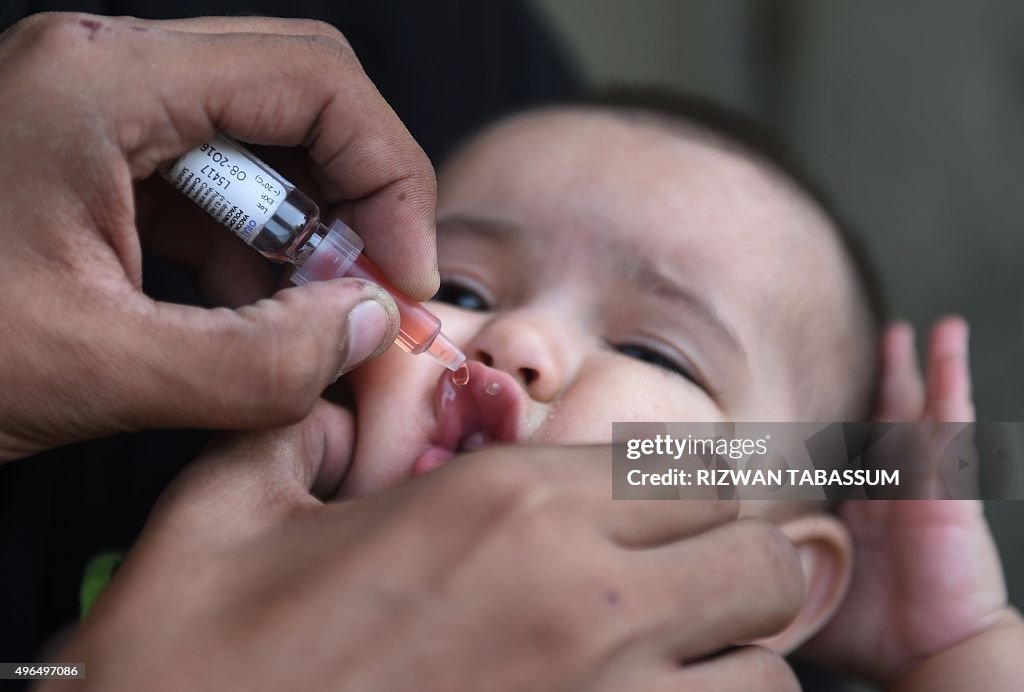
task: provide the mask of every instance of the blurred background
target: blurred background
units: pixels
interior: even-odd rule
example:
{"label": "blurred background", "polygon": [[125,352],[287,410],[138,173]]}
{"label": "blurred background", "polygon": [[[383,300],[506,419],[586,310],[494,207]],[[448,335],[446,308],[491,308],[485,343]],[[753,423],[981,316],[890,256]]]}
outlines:
{"label": "blurred background", "polygon": [[[974,388],[979,421],[1024,421],[1024,312],[1024,123],[1024,4],[1015,0],[855,0],[825,2],[800,0],[532,0],[564,40],[586,77],[594,84],[646,83],[670,86],[714,98],[754,116],[784,140],[864,238],[880,274],[891,315],[911,321],[921,342],[933,320],[947,312],[958,312],[970,320]],[[1024,605],[1024,502],[988,502],[985,507],[1000,545],[1014,603]]]}

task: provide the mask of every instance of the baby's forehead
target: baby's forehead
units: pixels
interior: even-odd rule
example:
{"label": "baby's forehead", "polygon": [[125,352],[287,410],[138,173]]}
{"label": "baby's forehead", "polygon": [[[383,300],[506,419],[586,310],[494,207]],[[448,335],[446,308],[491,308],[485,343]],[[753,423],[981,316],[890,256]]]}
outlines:
{"label": "baby's forehead", "polygon": [[635,251],[696,280],[709,279],[715,289],[731,287],[741,292],[740,298],[790,302],[808,289],[819,290],[823,272],[837,274],[844,261],[829,220],[804,192],[770,165],[718,136],[684,124],[667,125],[660,120],[583,107],[560,107],[513,116],[489,128],[463,148],[440,174],[440,217],[450,209],[471,206],[510,218],[548,250],[561,238],[568,242],[583,238],[594,249],[608,243],[629,246]]}
{"label": "baby's forehead", "polygon": [[657,215],[666,223],[632,227],[632,236],[668,227],[684,232],[693,229],[705,230],[706,235],[750,243],[776,244],[784,236],[798,236],[798,248],[829,242],[828,221],[809,197],[776,168],[719,135],[684,122],[668,123],[661,119],[586,107],[559,107],[525,113],[499,121],[466,144],[441,171],[441,197],[470,188],[477,194],[486,193],[524,203],[526,210],[580,212],[582,217]]}

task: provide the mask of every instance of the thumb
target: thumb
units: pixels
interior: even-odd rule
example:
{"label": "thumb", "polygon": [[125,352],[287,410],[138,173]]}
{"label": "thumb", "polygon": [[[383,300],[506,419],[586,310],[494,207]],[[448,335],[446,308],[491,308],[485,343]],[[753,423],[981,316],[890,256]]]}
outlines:
{"label": "thumb", "polygon": [[279,428],[241,433],[223,433],[215,437],[203,452],[179,474],[161,496],[151,516],[151,524],[166,526],[167,521],[176,522],[180,529],[174,533],[211,540],[227,539],[235,543],[278,523],[298,507],[320,504],[316,498],[329,496],[338,486],[349,462],[353,443],[353,422],[348,411],[320,399],[313,407],[310,414],[297,424]]}
{"label": "thumb", "polygon": [[131,427],[193,427],[235,429],[278,426],[296,422],[308,414],[322,391],[341,374],[384,351],[393,342],[399,325],[398,311],[391,297],[378,285],[357,279],[338,279],[285,289],[268,298],[236,310],[200,308],[152,302],[137,333],[143,342],[132,355],[134,378],[128,385]]}

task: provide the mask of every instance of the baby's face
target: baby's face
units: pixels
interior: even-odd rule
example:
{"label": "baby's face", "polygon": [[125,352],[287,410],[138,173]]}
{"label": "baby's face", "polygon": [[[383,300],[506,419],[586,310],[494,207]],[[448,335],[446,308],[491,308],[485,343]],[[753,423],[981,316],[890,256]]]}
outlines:
{"label": "baby's face", "polygon": [[601,112],[555,111],[528,115],[500,124],[475,140],[441,171],[439,182],[438,241],[442,287],[431,308],[442,320],[444,332],[463,348],[472,363],[470,386],[461,389],[429,358],[411,356],[394,348],[349,377],[357,408],[357,446],[342,493],[364,494],[433,468],[459,451],[492,442],[595,443],[611,441],[611,421],[798,420],[807,417],[796,395],[790,340],[779,326],[782,305],[799,304],[801,294],[841,263],[822,218],[774,175],[740,155],[682,135]]}

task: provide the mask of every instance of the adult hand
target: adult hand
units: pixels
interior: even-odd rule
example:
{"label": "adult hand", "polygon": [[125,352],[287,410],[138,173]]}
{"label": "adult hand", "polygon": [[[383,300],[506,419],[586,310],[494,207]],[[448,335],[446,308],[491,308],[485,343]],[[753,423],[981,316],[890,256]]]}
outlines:
{"label": "adult hand", "polygon": [[437,186],[427,158],[367,78],[341,33],[319,22],[255,18],[217,18],[159,22],[74,14],[32,15],[0,36],[0,128],[5,150],[0,162],[0,245],[0,274],[4,279],[0,310],[6,329],[0,347],[0,462],[60,444],[123,430],[168,426],[243,428],[286,424],[302,418],[331,379],[390,344],[397,328],[397,314],[389,297],[360,281],[346,280],[289,289],[241,309],[206,309],[154,302],[141,293],[140,225],[152,224],[154,233],[209,286],[229,280],[233,288],[221,304],[247,303],[269,294],[262,258],[225,231],[194,227],[183,211],[190,203],[164,184],[137,185],[157,168],[222,131],[247,143],[305,147],[320,186],[320,198],[362,233],[369,253],[398,286],[417,298],[427,298],[437,286],[433,218]]}
{"label": "adult hand", "polygon": [[734,521],[738,506],[727,502],[632,502],[611,500],[608,448],[495,448],[483,450],[381,494],[324,505],[310,491],[328,494],[339,484],[350,445],[349,419],[338,409],[321,402],[307,421],[289,428],[225,439],[185,472],[162,499],[133,549],[60,658],[85,663],[88,687],[105,690],[169,689],[464,690],[798,690],[785,661],[758,647],[729,647],[779,631],[795,614],[802,596],[802,572],[793,546],[771,525],[753,520]]}
{"label": "adult hand", "polygon": [[[803,651],[821,664],[845,670],[882,684],[889,684],[918,663],[971,638],[1008,619],[1007,594],[998,555],[978,500],[858,500],[845,503],[840,512],[853,537],[856,556],[854,574],[848,596],[832,621]],[[882,421],[971,422],[974,418],[968,362],[967,324],[953,316],[937,323],[931,337],[926,380],[922,378],[915,353],[913,334],[908,325],[896,324],[887,330],[883,346],[881,398],[877,418]],[[944,445],[950,440],[924,440]],[[943,435],[942,425],[935,427],[936,435]]]}

